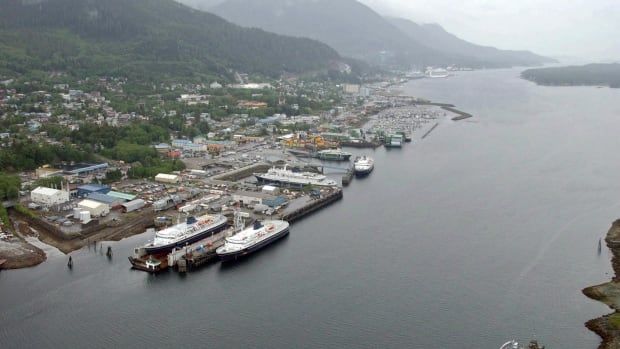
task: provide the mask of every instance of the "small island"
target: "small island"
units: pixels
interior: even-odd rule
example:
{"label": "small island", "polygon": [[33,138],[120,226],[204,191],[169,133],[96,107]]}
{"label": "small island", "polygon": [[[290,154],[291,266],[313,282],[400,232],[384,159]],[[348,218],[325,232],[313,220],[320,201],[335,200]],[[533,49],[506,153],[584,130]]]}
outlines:
{"label": "small island", "polygon": [[612,63],[608,64],[592,64],[577,66],[554,67],[530,69],[523,71],[521,75],[524,79],[529,80],[543,86],[607,86],[613,88],[620,88],[620,63]]}

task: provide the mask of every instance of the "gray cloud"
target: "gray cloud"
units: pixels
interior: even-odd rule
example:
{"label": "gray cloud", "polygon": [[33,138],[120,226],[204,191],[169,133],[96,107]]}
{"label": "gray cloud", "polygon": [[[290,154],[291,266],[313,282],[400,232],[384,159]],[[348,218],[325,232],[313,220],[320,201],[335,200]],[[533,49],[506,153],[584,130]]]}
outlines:
{"label": "gray cloud", "polygon": [[384,14],[405,17],[423,23],[439,23],[449,31],[476,43],[490,45],[506,49],[528,49],[542,54],[560,56],[572,56],[590,60],[620,60],[620,0],[465,0],[359,0],[374,9]]}

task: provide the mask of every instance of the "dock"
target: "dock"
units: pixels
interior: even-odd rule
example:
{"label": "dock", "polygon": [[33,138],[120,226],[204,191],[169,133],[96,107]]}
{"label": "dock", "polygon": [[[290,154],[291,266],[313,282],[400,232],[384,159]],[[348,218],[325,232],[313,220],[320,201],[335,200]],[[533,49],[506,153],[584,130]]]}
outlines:
{"label": "dock", "polygon": [[354,176],[354,172],[352,169],[348,169],[346,173],[342,176],[342,185],[344,186],[348,186],[351,182]]}
{"label": "dock", "polygon": [[134,256],[128,257],[133,269],[154,273],[164,272],[170,268],[178,267],[183,272],[203,265],[209,262],[217,259],[216,249],[223,245],[225,238],[233,234],[232,228],[213,235],[207,238],[180,248],[175,248],[172,252],[168,253],[153,255],[147,255],[143,248],[136,250]]}
{"label": "dock", "polygon": [[421,138],[421,139],[425,139],[429,134],[439,126],[439,123],[435,123],[433,127],[426,132]]}
{"label": "dock", "polygon": [[291,212],[286,213],[280,216],[280,219],[292,223],[306,216],[311,214],[316,211],[329,205],[343,198],[343,191],[340,187],[333,192],[325,196],[318,199],[312,201],[308,204]]}

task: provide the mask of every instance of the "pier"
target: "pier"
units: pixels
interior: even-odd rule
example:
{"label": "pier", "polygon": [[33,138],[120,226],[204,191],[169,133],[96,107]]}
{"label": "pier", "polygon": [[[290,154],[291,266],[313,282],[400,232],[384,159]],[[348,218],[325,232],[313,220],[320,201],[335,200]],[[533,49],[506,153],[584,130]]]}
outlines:
{"label": "pier", "polygon": [[343,192],[340,187],[333,192],[325,196],[318,199],[312,201],[306,205],[295,210],[294,211],[285,213],[280,216],[280,219],[292,223],[302,218],[343,198]]}
{"label": "pier", "polygon": [[128,258],[134,269],[153,273],[163,272],[169,268],[179,267],[180,271],[183,272],[193,268],[201,266],[213,260],[217,260],[216,249],[224,244],[224,239],[234,233],[232,228],[216,234],[192,244],[189,244],[183,247],[177,247],[168,254],[148,255],[143,248],[136,249],[134,256]]}
{"label": "pier", "polygon": [[436,129],[439,125],[439,123],[435,123],[432,128],[427,131],[421,138],[421,139],[425,139],[428,135],[429,136],[432,131]]}

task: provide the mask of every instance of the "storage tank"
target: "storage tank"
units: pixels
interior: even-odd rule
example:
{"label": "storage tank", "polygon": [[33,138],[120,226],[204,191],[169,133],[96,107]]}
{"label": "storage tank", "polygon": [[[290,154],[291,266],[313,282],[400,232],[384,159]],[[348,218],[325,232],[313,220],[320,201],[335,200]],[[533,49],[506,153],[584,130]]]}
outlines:
{"label": "storage tank", "polygon": [[91,220],[91,216],[90,211],[80,211],[80,216],[79,218],[82,224],[86,224],[90,222]]}
{"label": "storage tank", "polygon": [[73,218],[79,220],[80,218],[81,209],[76,207],[76,208],[73,209]]}

